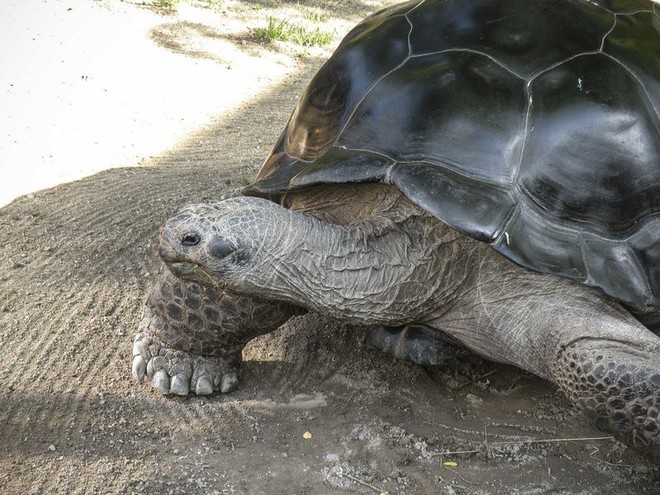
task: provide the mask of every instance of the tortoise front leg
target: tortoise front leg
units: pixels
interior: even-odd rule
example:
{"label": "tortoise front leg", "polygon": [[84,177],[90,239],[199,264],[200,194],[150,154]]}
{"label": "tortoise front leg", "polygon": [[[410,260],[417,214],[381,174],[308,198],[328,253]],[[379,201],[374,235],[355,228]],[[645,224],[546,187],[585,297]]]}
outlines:
{"label": "tortoise front leg", "polygon": [[275,330],[292,316],[304,313],[303,309],[290,304],[241,296],[179,279],[168,272],[157,283],[147,299],[133,346],[132,375],[139,381],[148,378],[156,389],[165,394],[187,395],[192,391],[199,395],[207,395],[215,391],[225,393],[235,390],[238,386],[240,375],[241,351],[249,341],[258,336]]}

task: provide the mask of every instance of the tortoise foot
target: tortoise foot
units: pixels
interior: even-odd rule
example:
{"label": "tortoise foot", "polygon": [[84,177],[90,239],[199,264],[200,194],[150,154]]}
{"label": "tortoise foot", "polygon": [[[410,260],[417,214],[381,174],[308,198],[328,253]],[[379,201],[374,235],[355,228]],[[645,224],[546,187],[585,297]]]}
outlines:
{"label": "tortoise foot", "polygon": [[155,389],[162,393],[183,396],[191,394],[208,395],[215,392],[227,393],[238,389],[240,374],[240,353],[233,356],[202,356],[190,352],[169,348],[153,336],[142,334],[137,334],[133,346],[132,376],[139,382],[148,380]]}
{"label": "tortoise foot", "polygon": [[199,395],[207,395],[217,391],[225,393],[235,390],[239,384],[241,355],[242,350],[251,339],[274,330],[292,316],[300,314],[302,310],[289,304],[251,298],[225,292],[190,282],[181,281],[168,272],[154,287],[145,304],[133,346],[132,374],[137,381],[150,380],[153,387],[165,394],[188,395],[192,393]]}
{"label": "tortoise foot", "polygon": [[660,459],[660,361],[657,348],[651,352],[647,352],[610,341],[596,341],[588,339],[582,339],[562,348],[558,354],[557,382],[572,402],[587,413],[601,430],[610,432],[626,443],[649,454],[656,459]]}
{"label": "tortoise foot", "polygon": [[400,359],[406,360],[424,366],[442,365],[455,358],[461,350],[460,345],[441,331],[419,324],[409,324],[409,325],[397,327],[381,325],[375,325],[370,327],[366,342],[371,346]]}

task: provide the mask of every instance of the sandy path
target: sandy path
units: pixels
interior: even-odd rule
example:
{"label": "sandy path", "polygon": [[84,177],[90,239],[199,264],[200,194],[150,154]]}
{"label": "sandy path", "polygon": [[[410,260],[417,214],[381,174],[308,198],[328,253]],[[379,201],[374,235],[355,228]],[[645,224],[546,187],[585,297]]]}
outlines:
{"label": "sandy path", "polygon": [[[270,11],[266,7],[256,10],[240,3],[224,2],[225,11],[196,8],[188,3],[180,3],[176,15],[164,15],[132,4],[115,1],[93,2],[86,0],[47,1],[35,0],[6,0],[0,7],[0,133],[0,165],[3,175],[0,185],[0,206],[21,195],[111,168],[142,165],[151,157],[160,156],[217,118],[237,108],[243,102],[278,83],[298,65],[293,52],[274,50],[251,43],[242,50],[236,50],[236,41],[247,34],[249,28],[263,25]],[[311,49],[311,55],[319,55],[327,50]],[[344,21],[334,27],[341,29],[350,24]]]}

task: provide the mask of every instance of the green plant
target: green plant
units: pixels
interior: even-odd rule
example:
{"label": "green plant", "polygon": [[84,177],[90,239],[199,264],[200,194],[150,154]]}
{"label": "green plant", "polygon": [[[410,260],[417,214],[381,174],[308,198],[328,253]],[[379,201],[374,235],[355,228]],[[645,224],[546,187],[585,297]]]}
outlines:
{"label": "green plant", "polygon": [[155,0],[154,3],[157,6],[163,8],[173,8],[176,4],[180,3],[180,0]]}
{"label": "green plant", "polygon": [[199,0],[199,1],[203,7],[211,9],[217,8],[221,7],[224,2],[224,0]]}
{"label": "green plant", "polygon": [[326,16],[324,12],[320,10],[314,9],[306,12],[305,17],[308,20],[313,23],[318,24],[323,23],[326,17]]}
{"label": "green plant", "polygon": [[274,17],[270,16],[268,19],[268,25],[264,28],[256,28],[252,31],[259,41],[272,42],[276,40],[284,40],[288,39],[288,24],[285,20],[277,21]]}
{"label": "green plant", "polygon": [[308,46],[317,45],[321,46],[329,44],[333,40],[334,33],[323,31],[318,27],[310,29],[300,25],[292,23],[287,20],[278,20],[271,16],[268,19],[268,25],[264,28],[256,28],[252,31],[258,40],[266,42],[272,42],[276,40],[293,42],[303,46]]}

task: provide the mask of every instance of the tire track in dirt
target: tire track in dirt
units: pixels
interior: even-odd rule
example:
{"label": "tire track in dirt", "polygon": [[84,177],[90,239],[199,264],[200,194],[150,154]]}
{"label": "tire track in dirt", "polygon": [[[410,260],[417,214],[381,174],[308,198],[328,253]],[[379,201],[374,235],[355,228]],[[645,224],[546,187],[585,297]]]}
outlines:
{"label": "tire track in dirt", "polygon": [[[117,411],[138,436],[153,436],[153,428],[166,431],[173,420],[209,430],[217,415],[204,403],[163,399],[145,385],[139,386],[130,380],[130,352],[143,300],[161,268],[154,250],[158,227],[175,209],[188,202],[208,200],[235,193],[256,170],[267,149],[257,161],[233,148],[231,140],[220,140],[217,134],[241,134],[232,117],[220,120],[216,127],[191,138],[190,143],[143,169],[114,170],[20,199],[0,210],[0,246],[4,246],[0,266],[0,288],[2,292],[3,368],[15,371],[6,375],[7,382],[0,396],[0,417],[5,425],[0,431],[1,450],[15,461],[1,460],[0,472],[12,473],[14,481],[0,475],[0,491],[17,486],[15,476],[20,459],[28,459],[48,475],[39,477],[31,470],[22,470],[22,482],[35,493],[63,493],[61,480],[75,474],[76,481],[88,475],[85,483],[69,484],[71,493],[126,492],[133,482],[130,468],[116,484],[92,474],[100,470],[116,471],[116,462],[102,455],[107,426],[114,423],[112,414]],[[238,120],[244,122],[262,118],[262,108],[280,109],[276,119],[283,123],[292,106],[288,88],[282,88],[241,109]],[[142,447],[134,444],[119,451],[117,460],[134,458]],[[139,468],[144,474],[156,468],[156,458]],[[144,417],[149,426],[136,424],[134,417]],[[270,130],[273,142],[280,127],[279,123]],[[133,393],[141,397],[136,401],[125,402]],[[26,260],[19,267],[12,260]]]}

